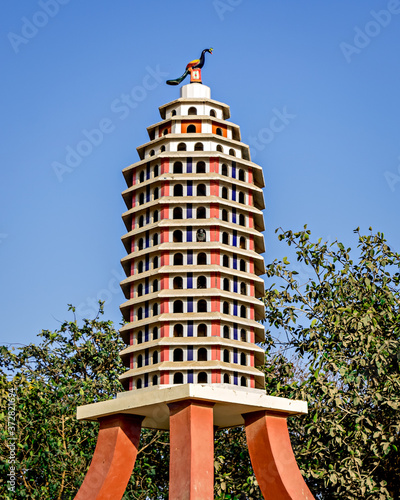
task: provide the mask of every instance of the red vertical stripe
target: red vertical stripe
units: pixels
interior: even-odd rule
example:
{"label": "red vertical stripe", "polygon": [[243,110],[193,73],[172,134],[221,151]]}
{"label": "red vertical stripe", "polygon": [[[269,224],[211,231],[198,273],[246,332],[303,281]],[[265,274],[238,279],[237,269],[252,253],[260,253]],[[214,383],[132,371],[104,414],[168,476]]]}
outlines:
{"label": "red vertical stripe", "polygon": [[212,303],[211,312],[219,312],[220,310],[220,297],[213,297],[212,299]]}
{"label": "red vertical stripe", "polygon": [[164,174],[169,172],[169,158],[162,158],[161,161],[161,174]]}
{"label": "red vertical stripe", "polygon": [[255,343],[255,338],[254,329],[252,326],[250,329],[250,343]]}
{"label": "red vertical stripe", "polygon": [[250,190],[248,190],[248,200],[247,204],[248,206],[252,206],[254,205],[253,200],[253,192]]}
{"label": "red vertical stripe", "polygon": [[254,252],[254,237],[252,234],[249,238],[249,250],[253,250]]}
{"label": "red vertical stripe", "polygon": [[252,168],[249,168],[248,171],[248,183],[253,184],[253,173]]}
{"label": "red vertical stripe", "polygon": [[219,320],[216,320],[212,321],[212,327],[211,325],[212,332],[212,336],[216,337],[220,336],[220,322]]}
{"label": "red vertical stripe", "polygon": [[211,203],[210,206],[210,218],[219,218],[219,204],[217,203]]}

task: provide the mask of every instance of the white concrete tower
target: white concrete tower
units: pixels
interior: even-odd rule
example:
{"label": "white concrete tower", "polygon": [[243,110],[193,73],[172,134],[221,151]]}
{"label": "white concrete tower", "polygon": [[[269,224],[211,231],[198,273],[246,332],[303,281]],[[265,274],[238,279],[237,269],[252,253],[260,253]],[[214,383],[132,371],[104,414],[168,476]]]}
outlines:
{"label": "white concrete tower", "polygon": [[262,190],[264,183],[261,167],[250,161],[249,147],[241,142],[239,126],[227,121],[230,115],[229,106],[210,99],[210,88],[199,83],[191,83],[181,88],[181,98],[160,107],[161,121],[147,128],[150,141],[137,149],[141,160],[123,170],[128,187],[123,194],[128,210],[122,217],[129,232],[123,238],[128,254],[121,262],[128,277],[121,284],[127,300],[120,308],[127,323],[120,332],[128,347],[120,353],[128,370],[120,378],[126,390],[181,384],[225,384],[250,388],[264,389],[264,375],[255,367],[264,363],[264,350],[255,344],[264,340],[264,328],[259,322],[264,316],[264,304],[259,299],[264,295],[264,283],[260,277],[264,272],[264,262],[260,254],[264,251],[262,210],[264,206]]}

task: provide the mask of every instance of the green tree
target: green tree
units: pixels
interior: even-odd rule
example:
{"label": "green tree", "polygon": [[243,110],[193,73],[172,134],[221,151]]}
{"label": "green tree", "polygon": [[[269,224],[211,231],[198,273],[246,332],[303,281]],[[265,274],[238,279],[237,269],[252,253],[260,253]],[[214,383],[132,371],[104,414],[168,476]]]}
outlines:
{"label": "green tree", "polygon": [[[2,408],[0,416],[0,440],[2,460],[0,466],[0,497],[6,499],[73,499],[83,480],[93,455],[98,431],[98,424],[91,422],[77,422],[76,417],[76,406],[110,399],[123,390],[117,376],[125,370],[118,355],[124,344],[110,321],[101,321],[98,317],[93,320],[84,319],[82,327],[76,321],[64,322],[58,331],[42,331],[39,335],[41,342],[37,345],[31,344],[15,351],[4,346],[1,349],[1,372],[0,385]],[[141,447],[134,474],[127,490],[126,498],[138,499],[153,498],[163,498],[168,485],[167,436],[159,432],[144,430],[141,437]],[[15,492],[9,491],[6,483],[9,470],[7,440],[7,391],[15,389],[17,396],[16,412],[17,416],[17,478]]]}
{"label": "green tree", "polygon": [[[267,394],[308,400],[310,414],[289,419],[289,429],[297,461],[317,499],[399,499],[400,464],[398,451],[400,430],[399,309],[400,256],[390,250],[382,234],[364,236],[358,235],[358,249],[353,252],[339,243],[310,242],[310,233],[306,228],[298,233],[282,232],[278,237],[292,247],[298,262],[307,267],[310,278],[306,283],[299,283],[295,264],[291,265],[286,258],[266,267],[270,285],[265,295],[267,330],[264,344],[266,351],[265,380]],[[15,351],[5,346],[1,347],[0,376],[1,411],[0,416],[0,496],[6,499],[72,499],[82,482],[91,460],[97,439],[98,423],[75,421],[76,406],[112,398],[122,389],[117,376],[125,370],[117,353],[125,347],[112,323],[97,319],[64,322],[56,332],[42,331],[39,345],[31,344]],[[252,470],[242,428],[219,431],[216,435],[215,456],[215,497],[222,499],[261,499]],[[133,474],[125,495],[124,500],[164,499],[168,497],[169,446],[167,433],[145,430],[141,436],[140,449]],[[17,392],[17,484],[15,493],[8,492],[6,482],[9,470],[6,425],[8,392],[11,388]],[[273,337],[278,329],[285,340],[280,346]]]}
{"label": "green tree", "polygon": [[[341,243],[310,242],[310,232],[305,226],[304,230],[296,233],[289,231],[280,233],[278,238],[294,248],[297,261],[307,268],[310,276],[306,283],[298,283],[296,265],[291,265],[286,257],[267,266],[267,277],[278,280],[265,291],[266,321],[281,332],[282,343],[295,363],[288,363],[282,354],[277,355],[275,368],[272,362],[266,370],[266,386],[271,389],[275,383],[274,395],[308,400],[309,416],[289,419],[291,436],[297,459],[314,494],[321,499],[399,499],[400,483],[399,439],[400,433],[400,388],[399,353],[400,303],[399,285],[400,255],[389,249],[383,234],[358,235],[358,250],[353,252]],[[272,327],[267,333],[267,339],[271,339]]]}

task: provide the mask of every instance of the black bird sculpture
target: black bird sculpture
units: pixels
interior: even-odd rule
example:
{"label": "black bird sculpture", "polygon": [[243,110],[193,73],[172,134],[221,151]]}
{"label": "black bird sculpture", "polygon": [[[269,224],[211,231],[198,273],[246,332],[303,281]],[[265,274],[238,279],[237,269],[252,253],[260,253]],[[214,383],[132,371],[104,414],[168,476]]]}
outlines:
{"label": "black bird sculpture", "polygon": [[204,49],[201,54],[200,59],[197,59],[192,61],[187,64],[186,69],[183,75],[179,78],[172,80],[168,80],[165,82],[169,85],[177,85],[181,83],[192,70],[196,69],[200,69],[204,66],[205,60],[205,53],[207,52],[211,54],[212,54],[213,50],[213,48],[207,48],[209,49]]}

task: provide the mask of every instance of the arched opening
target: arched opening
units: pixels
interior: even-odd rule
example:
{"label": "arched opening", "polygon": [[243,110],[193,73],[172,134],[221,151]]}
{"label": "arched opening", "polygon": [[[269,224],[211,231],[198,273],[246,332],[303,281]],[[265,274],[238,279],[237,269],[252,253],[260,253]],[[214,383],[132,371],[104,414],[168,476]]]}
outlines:
{"label": "arched opening", "polygon": [[242,318],[246,318],[246,308],[243,304],[240,308],[240,315]]}
{"label": "arched opening", "polygon": [[143,335],[142,331],[139,331],[137,335],[137,343],[139,344],[143,343]]}
{"label": "arched opening", "polygon": [[216,133],[217,135],[222,136],[223,134],[222,129],[219,127],[216,128]]}
{"label": "arched opening", "polygon": [[196,133],[196,126],[192,124],[191,124],[187,126],[186,132],[189,133]]}
{"label": "arched opening", "polygon": [[222,220],[228,222],[228,213],[226,209],[223,209],[222,212]]}
{"label": "arched opening", "polygon": [[184,241],[183,240],[183,234],[181,230],[175,230],[173,233],[173,242],[175,243]]}
{"label": "arched opening", "polygon": [[244,226],[245,226],[245,216],[242,214],[240,214],[239,217],[239,225]]}
{"label": "arched opening", "polygon": [[176,197],[182,197],[183,195],[183,186],[180,184],[176,184],[174,187],[173,195]]}
{"label": "arched opening", "polygon": [[246,355],[245,353],[241,353],[240,358],[240,363],[241,365],[246,366]]}
{"label": "arched opening", "polygon": [[204,149],[204,147],[202,143],[198,142],[199,143],[196,143],[194,147],[194,151],[203,151]]}
{"label": "arched opening", "polygon": [[196,173],[206,173],[206,165],[204,161],[198,161],[196,165]]}
{"label": "arched opening", "polygon": [[241,249],[246,249],[246,240],[244,236],[241,236],[240,239],[240,245],[239,245]]}
{"label": "arched opening", "polygon": [[140,368],[143,366],[143,358],[141,354],[139,356],[138,354],[137,361],[137,367]]}
{"label": "arched opening", "polygon": [[226,164],[222,164],[221,170],[221,174],[224,176],[228,176],[228,168]]}
{"label": "arched opening", "polygon": [[199,276],[197,279],[197,288],[200,289],[205,289],[207,286],[207,281],[205,276]]}
{"label": "arched opening", "polygon": [[224,338],[229,339],[230,337],[229,332],[229,328],[226,324],[223,328],[223,336]]}
{"label": "arched opening", "polygon": [[240,339],[242,342],[246,342],[247,340],[247,336],[246,331],[245,329],[241,329],[240,334]]}
{"label": "arched opening", "polygon": [[152,149],[149,154],[151,155],[149,156],[154,156],[155,155],[155,151]]}
{"label": "arched opening", "polygon": [[181,253],[176,253],[175,255],[174,253],[174,257],[173,264],[176,265],[183,265],[183,254]]}
{"label": "arched opening", "polygon": [[160,151],[161,153],[166,151],[166,149],[165,145],[163,145],[160,147]]}
{"label": "arched opening", "polygon": [[185,143],[179,143],[177,149],[179,151],[186,151],[187,149],[187,148]]}
{"label": "arched opening", "polygon": [[173,337],[183,337],[183,325],[181,324],[175,324],[173,330]]}
{"label": "arched opening", "polygon": [[197,302],[197,312],[200,313],[207,312],[207,301],[203,299],[202,299]]}
{"label": "arched opening", "polygon": [[223,232],[222,237],[222,243],[228,245],[229,243],[229,234],[227,232]]}
{"label": "arched opening", "polygon": [[[153,176],[154,178],[159,176],[159,165],[155,165],[154,168],[153,172]],[[165,151],[165,146],[163,146],[164,148]]]}
{"label": "arched opening", "polygon": [[136,383],[136,387],[137,389],[141,389],[142,387],[142,381],[139,377],[139,379],[137,379]]}
{"label": "arched opening", "polygon": [[247,382],[245,377],[243,375],[240,380],[241,380],[241,384],[240,385],[245,387],[247,386]]}
{"label": "arched opening", "polygon": [[180,300],[175,300],[173,304],[173,312],[176,313],[183,313],[183,302]]}
{"label": "arched opening", "polygon": [[143,250],[144,246],[144,242],[143,238],[140,238],[138,242],[138,249],[139,251]]}
{"label": "arched opening", "polygon": [[243,192],[239,192],[239,203],[244,204],[245,204],[245,196]]}
{"label": "arched opening", "polygon": [[231,362],[230,361],[230,358],[229,351],[230,350],[224,349],[223,354],[223,361],[227,363]]}
{"label": "arched opening", "polygon": [[168,133],[168,128],[165,128],[162,133],[163,136],[166,136]]}
{"label": "arched opening", "polygon": [[206,217],[206,208],[204,207],[198,207],[196,213],[196,218],[199,219],[205,219]]}
{"label": "arched opening", "polygon": [[181,207],[175,207],[173,210],[173,219],[182,219],[183,217],[183,211]]}
{"label": "arched opening", "polygon": [[138,297],[142,296],[143,294],[143,285],[141,284],[139,284],[137,289],[137,293]]}
{"label": "arched opening", "polygon": [[228,189],[225,187],[223,187],[222,190],[221,197],[224,199],[228,199]]}
{"label": "arched opening", "polygon": [[224,278],[223,281],[223,289],[224,291],[228,291],[230,290],[230,286],[228,285],[230,285],[229,280],[228,278]]}
{"label": "arched opening", "polygon": [[145,181],[145,172],[146,171],[142,170],[139,175],[139,182],[142,183]]}
{"label": "arched opening", "polygon": [[214,109],[211,109],[210,112],[210,116],[215,117],[216,117],[216,113]]}
{"label": "arched opening", "polygon": [[223,153],[223,149],[221,145],[217,145],[216,150],[219,152]]}
{"label": "arched opening", "polygon": [[179,276],[178,276],[173,279],[173,289],[183,289],[183,278]]}
{"label": "arched opening", "polygon": [[175,109],[171,111],[171,116],[176,116],[177,113]]}
{"label": "arched opening", "polygon": [[224,374],[223,379],[223,383],[229,384],[230,383],[230,379],[228,374]]}
{"label": "arched opening", "polygon": [[158,338],[158,329],[159,328],[155,327],[154,326],[152,336],[153,340],[159,339]]}
{"label": "arched opening", "polygon": [[152,310],[153,312],[153,316],[157,316],[159,314],[159,310],[158,303],[154,303],[153,306]]}
{"label": "arched opening", "polygon": [[206,253],[202,252],[198,254],[197,259],[197,265],[206,265],[207,263],[207,258]]}
{"label": "arched opening", "polygon": [[199,184],[197,187],[197,192],[196,190],[197,196],[205,196],[207,195],[206,186],[205,184]]}
{"label": "arched opening", "polygon": [[207,377],[207,373],[205,372],[200,372],[198,375],[198,383],[201,384],[206,384],[208,381]]}
{"label": "arched opening", "polygon": [[246,272],[246,263],[244,259],[241,259],[240,262],[240,271],[245,272]]}
{"label": "arched opening", "polygon": [[179,362],[183,361],[183,350],[180,348],[175,348],[173,352],[173,361],[175,362]]}
{"label": "arched opening", "polygon": [[183,167],[182,162],[178,161],[173,163],[173,173],[175,174],[179,174],[183,173]]}
{"label": "arched opening", "polygon": [[152,379],[152,385],[154,386],[158,385],[158,379],[157,375],[154,375]]}
{"label": "arched opening", "polygon": [[225,301],[223,303],[223,314],[225,314],[229,315],[230,311],[229,310],[229,302]]}
{"label": "arched opening", "polygon": [[199,324],[197,330],[197,336],[200,337],[206,337],[207,335],[207,328],[206,324]]}
{"label": "arched opening", "polygon": [[159,266],[158,261],[158,257],[156,257],[158,256],[154,257],[153,262],[153,269],[157,269]]}
{"label": "arched opening", "polygon": [[229,267],[229,257],[227,255],[223,255],[223,267]]}
{"label": "arched opening", "polygon": [[139,218],[139,227],[143,227],[144,225],[144,217],[142,214]]}
{"label": "arched opening", "polygon": [[197,354],[197,360],[200,361],[207,361],[208,356],[207,355],[207,349],[205,348],[199,348]]}
{"label": "arched opening", "polygon": [[243,281],[240,286],[240,293],[243,295],[247,295],[247,288],[245,283]]}
{"label": "arched opening", "polygon": [[153,283],[153,293],[158,291],[158,280],[154,280]]}
{"label": "arched opening", "polygon": [[156,351],[154,351],[152,356],[152,360],[153,364],[157,364],[158,362],[158,352]]}
{"label": "arched opening", "polygon": [[183,384],[183,374],[179,372],[174,374],[173,381],[174,384]]}
{"label": "arched opening", "polygon": [[138,265],[138,272],[139,274],[143,272],[143,261],[140,261]]}
{"label": "arched opening", "polygon": [[153,222],[158,222],[159,217],[159,213],[156,209],[156,211],[154,211],[153,216]]}
{"label": "arched opening", "polygon": [[153,236],[153,246],[159,245],[158,244],[158,233],[155,233]]}
{"label": "arched opening", "polygon": [[144,203],[144,193],[140,193],[139,198],[139,205],[143,205]]}
{"label": "arched opening", "polygon": [[197,115],[197,109],[194,107],[189,107],[188,111],[188,115]]}
{"label": "arched opening", "polygon": [[137,314],[138,320],[142,320],[143,318],[143,309],[140,307],[138,310]]}
{"label": "arched opening", "polygon": [[232,149],[229,149],[229,155],[234,156],[236,156],[234,149],[230,148]]}
{"label": "arched opening", "polygon": [[238,175],[239,180],[241,181],[245,181],[245,171],[242,169],[240,169]]}
{"label": "arched opening", "polygon": [[199,242],[205,242],[206,240],[206,231],[202,228],[201,228],[197,230],[196,235],[196,241]]}

